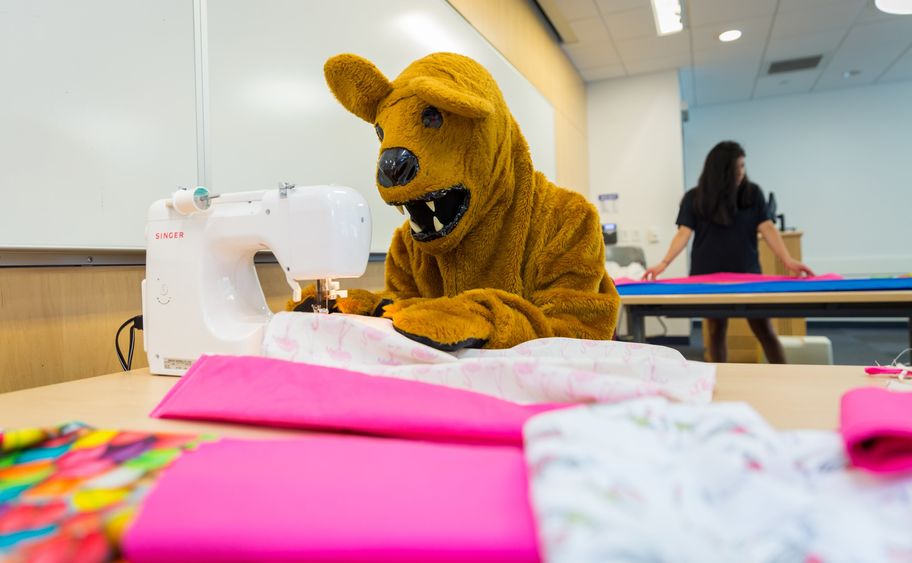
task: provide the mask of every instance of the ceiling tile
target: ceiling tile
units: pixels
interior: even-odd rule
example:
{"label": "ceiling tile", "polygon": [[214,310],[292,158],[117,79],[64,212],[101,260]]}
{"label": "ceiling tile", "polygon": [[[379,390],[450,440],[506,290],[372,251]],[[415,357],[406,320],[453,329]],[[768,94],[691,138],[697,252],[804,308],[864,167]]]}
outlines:
{"label": "ceiling tile", "polygon": [[[708,50],[720,47],[731,47],[748,43],[766,43],[772,21],[772,15],[758,17],[734,19],[726,22],[698,27],[694,27],[691,31],[693,38],[693,50]],[[718,39],[719,34],[730,29],[737,29],[742,31],[742,37],[734,42],[724,43]]]}
{"label": "ceiling tile", "polygon": [[602,18],[608,30],[613,38],[618,41],[628,39],[642,37],[658,37],[651,8],[648,7],[603,14]]}
{"label": "ceiling tile", "polygon": [[695,65],[716,65],[721,64],[734,65],[739,64],[751,66],[756,74],[764,49],[764,44],[756,42],[752,43],[724,43],[718,42],[713,48],[704,50],[693,50],[693,61]]}
{"label": "ceiling tile", "polygon": [[[872,83],[892,65],[909,46],[912,29],[908,29],[903,21],[884,21],[862,24],[853,27],[823,72],[814,90],[832,89]],[[844,78],[843,73],[851,70],[860,70],[860,74],[854,77]]]}
{"label": "ceiling tile", "polygon": [[745,70],[742,65],[712,65],[694,69],[694,76],[697,105],[705,105],[745,100],[750,99],[754,84],[754,72]]}
{"label": "ceiling tile", "polygon": [[616,42],[618,52],[625,64],[637,60],[676,56],[690,52],[690,43],[689,32],[685,31],[671,35],[661,36],[651,36],[625,40]]}
{"label": "ceiling tile", "polygon": [[626,75],[626,72],[623,66],[619,65],[605,65],[607,66],[595,67],[589,69],[581,70],[580,73],[586,82],[592,82],[600,80],[622,77]]}
{"label": "ceiling tile", "polygon": [[912,48],[909,48],[904,54],[889,67],[879,80],[879,82],[888,82],[904,80],[912,80]]}
{"label": "ceiling tile", "polygon": [[772,75],[761,76],[757,81],[753,93],[753,97],[756,98],[809,92],[813,86],[820,72],[819,68],[813,70],[801,71]]}
{"label": "ceiling tile", "polygon": [[858,19],[858,23],[864,23],[876,21],[881,21],[889,19],[894,19],[900,17],[907,17],[905,16],[900,16],[893,14],[888,14],[877,9],[873,1],[866,3]]}
{"label": "ceiling tile", "polygon": [[840,30],[845,31],[854,23],[864,6],[852,3],[834,2],[832,6],[825,8],[818,8],[808,7],[787,12],[779,11],[776,16],[771,35],[771,39],[776,39],[808,35],[824,31]]}
{"label": "ceiling tile", "polygon": [[856,35],[863,41],[874,43],[887,40],[908,41],[912,41],[912,15],[895,17],[887,20],[882,20],[874,22],[861,23],[853,27],[850,35]]}
{"label": "ceiling tile", "polygon": [[651,11],[651,4],[650,0],[597,0],[596,3],[600,12],[604,14],[638,8],[645,8]]}
{"label": "ceiling tile", "polygon": [[565,45],[563,47],[565,51],[570,57],[578,69],[585,69],[609,65],[614,65],[622,63],[613,44],[609,42],[603,42],[601,43],[573,44]]}
{"label": "ceiling tile", "polygon": [[642,74],[688,67],[691,65],[691,58],[689,52],[685,52],[668,57],[664,57],[647,59],[640,59],[635,61],[624,63],[629,75]]}
{"label": "ceiling tile", "polygon": [[788,13],[796,11],[811,10],[828,10],[841,5],[849,5],[854,6],[860,9],[869,4],[868,0],[779,0],[778,13]]}
{"label": "ceiling tile", "polygon": [[611,37],[600,16],[581,20],[575,20],[568,22],[577,38],[579,43],[592,43],[611,42]]}
{"label": "ceiling tile", "polygon": [[692,28],[721,23],[733,20],[765,16],[770,16],[775,12],[776,0],[691,0],[686,3],[689,17],[687,26]]}
{"label": "ceiling tile", "polygon": [[554,8],[558,9],[565,19],[569,21],[580,19],[599,17],[599,10],[594,0],[556,0],[556,1],[548,3],[549,9],[553,6]]}
{"label": "ceiling tile", "polygon": [[[678,68],[683,98],[692,107],[747,99],[847,87],[879,81],[912,80],[912,16],[894,16],[881,13],[873,7],[874,0],[686,0],[687,28],[683,33],[662,37],[656,36],[650,0],[552,0],[572,26],[579,42],[563,47],[586,81],[592,81]],[[771,61],[817,55],[824,57],[819,69],[768,76],[764,74]],[[744,34],[736,43],[722,43],[717,40],[719,32],[733,28],[741,29]],[[850,79],[841,78],[844,71],[860,69],[861,75]]]}
{"label": "ceiling tile", "polygon": [[840,30],[834,30],[807,35],[787,38],[771,39],[767,47],[766,56],[766,61],[772,61],[796,58],[814,55],[829,55],[833,53],[847,32]]}

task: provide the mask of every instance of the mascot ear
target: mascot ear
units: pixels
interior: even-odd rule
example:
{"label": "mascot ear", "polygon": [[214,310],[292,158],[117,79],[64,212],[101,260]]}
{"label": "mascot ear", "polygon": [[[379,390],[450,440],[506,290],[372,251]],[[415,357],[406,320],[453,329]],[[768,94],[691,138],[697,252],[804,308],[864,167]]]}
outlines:
{"label": "mascot ear", "polygon": [[373,63],[361,57],[351,54],[341,54],[328,59],[324,66],[324,73],[326,81],[334,95],[347,110],[371,124],[375,123],[377,109],[379,102],[389,94],[392,89],[392,85]]}
{"label": "mascot ear", "polygon": [[476,119],[487,117],[494,112],[494,105],[489,101],[474,94],[461,89],[457,84],[425,76],[412,79],[409,84],[423,100],[438,108],[469,118]]}

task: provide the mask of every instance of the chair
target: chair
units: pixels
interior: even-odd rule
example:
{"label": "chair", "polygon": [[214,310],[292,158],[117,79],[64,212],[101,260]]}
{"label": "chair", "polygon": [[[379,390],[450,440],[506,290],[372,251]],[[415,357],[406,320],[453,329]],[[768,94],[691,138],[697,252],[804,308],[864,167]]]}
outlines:
{"label": "chair", "polygon": [[[628,246],[606,245],[605,250],[605,258],[606,262],[612,262],[623,268],[635,264],[641,265],[644,269],[648,267],[646,262],[645,253],[641,247],[635,246]],[[624,325],[625,311],[622,306],[618,320],[618,328],[615,334],[615,340],[625,340],[632,341],[629,335],[625,336],[620,336],[617,332]],[[609,275],[615,274],[609,270]]]}
{"label": "chair", "polygon": [[[778,338],[783,348],[786,364],[833,365],[834,361],[831,340],[824,336],[780,336]],[[761,352],[762,363],[769,363],[765,355]]]}
{"label": "chair", "polygon": [[648,267],[647,264],[644,250],[640,247],[636,246],[627,246],[607,245],[605,249],[605,261],[614,262],[621,266],[627,266],[633,263],[638,263],[645,268]]}

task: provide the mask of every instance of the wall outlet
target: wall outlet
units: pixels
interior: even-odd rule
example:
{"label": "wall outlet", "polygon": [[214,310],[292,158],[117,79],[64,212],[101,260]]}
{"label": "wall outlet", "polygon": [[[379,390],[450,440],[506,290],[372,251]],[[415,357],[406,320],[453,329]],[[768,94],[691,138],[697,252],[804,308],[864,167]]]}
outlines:
{"label": "wall outlet", "polygon": [[631,229],[629,234],[629,238],[630,242],[635,243],[640,242],[640,234],[638,229]]}
{"label": "wall outlet", "polygon": [[619,230],[618,233],[618,238],[620,243],[626,243],[628,240],[628,231],[626,230]]}
{"label": "wall outlet", "polygon": [[651,227],[647,229],[646,236],[647,242],[654,244],[659,242],[659,238],[658,229],[655,227]]}

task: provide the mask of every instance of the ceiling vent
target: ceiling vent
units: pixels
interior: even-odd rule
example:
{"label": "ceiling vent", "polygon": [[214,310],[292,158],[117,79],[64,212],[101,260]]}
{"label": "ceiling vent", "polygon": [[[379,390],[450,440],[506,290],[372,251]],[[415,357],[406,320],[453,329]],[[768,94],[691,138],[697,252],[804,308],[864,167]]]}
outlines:
{"label": "ceiling vent", "polygon": [[789,72],[813,69],[817,67],[822,59],[822,55],[813,56],[775,61],[770,64],[768,74],[770,75]]}

